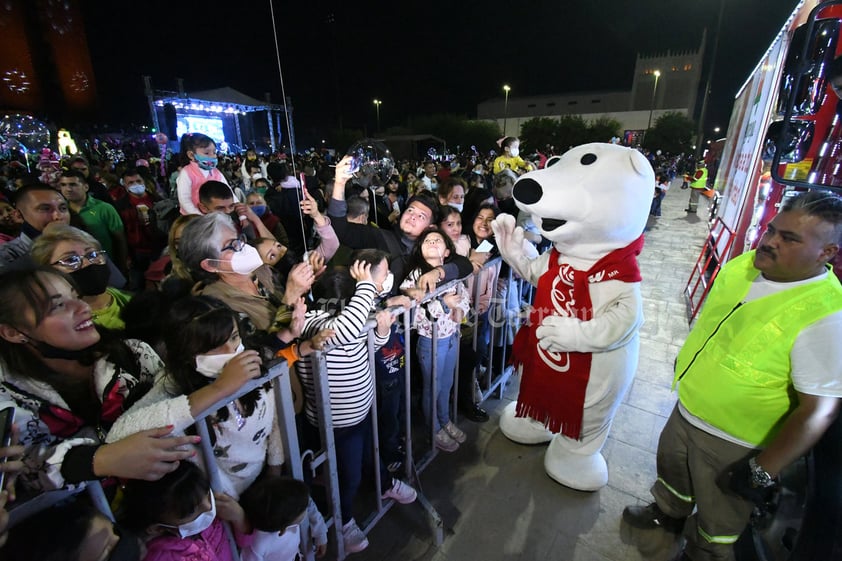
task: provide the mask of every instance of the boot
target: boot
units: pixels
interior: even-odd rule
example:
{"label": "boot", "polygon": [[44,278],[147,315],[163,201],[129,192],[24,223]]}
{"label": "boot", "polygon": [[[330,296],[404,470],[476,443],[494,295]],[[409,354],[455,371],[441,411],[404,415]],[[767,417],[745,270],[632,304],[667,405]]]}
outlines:
{"label": "boot", "polygon": [[669,532],[676,534],[680,534],[683,529],[686,518],[674,518],[667,515],[654,502],[646,506],[633,505],[625,508],[622,515],[624,520],[629,526],[640,529],[652,529],[660,527]]}

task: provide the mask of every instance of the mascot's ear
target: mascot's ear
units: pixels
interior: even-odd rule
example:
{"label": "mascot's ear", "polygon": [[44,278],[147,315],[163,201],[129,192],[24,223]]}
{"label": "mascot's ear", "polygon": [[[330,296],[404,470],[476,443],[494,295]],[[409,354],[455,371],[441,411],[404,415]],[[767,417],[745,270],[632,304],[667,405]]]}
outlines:
{"label": "mascot's ear", "polygon": [[638,151],[634,149],[630,149],[629,154],[630,162],[633,168],[638,175],[644,175],[647,168],[651,167],[647,159]]}

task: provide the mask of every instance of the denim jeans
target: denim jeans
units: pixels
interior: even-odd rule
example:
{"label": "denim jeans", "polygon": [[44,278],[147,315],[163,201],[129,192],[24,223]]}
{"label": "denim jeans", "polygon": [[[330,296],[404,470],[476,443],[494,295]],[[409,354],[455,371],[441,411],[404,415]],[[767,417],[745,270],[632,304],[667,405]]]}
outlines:
{"label": "denim jeans", "polygon": [[378,376],[376,385],[378,409],[378,426],[380,445],[380,453],[386,463],[403,460],[401,441],[404,419],[403,408],[405,392],[404,388],[405,384],[403,370],[398,376],[388,380],[383,380]]}
{"label": "denim jeans", "polygon": [[[353,518],[353,510],[355,498],[361,484],[364,466],[370,466],[373,453],[372,440],[371,414],[369,413],[364,420],[356,425],[334,429],[334,438],[337,462],[338,480],[342,519],[344,523]],[[305,440],[312,449],[319,449],[320,443],[319,429],[305,421]],[[381,475],[381,484],[383,493],[391,487],[391,477],[381,459],[380,463]]]}
{"label": "denim jeans", "polygon": [[[434,428],[436,433],[451,420],[450,411],[450,397],[456,369],[459,340],[459,332],[450,336],[436,341],[436,377],[437,391],[435,396],[436,410],[436,417],[434,421]],[[432,375],[433,371],[432,356],[433,340],[419,335],[417,346],[417,356],[421,367],[423,383],[422,400],[422,408],[427,421],[432,419]]]}

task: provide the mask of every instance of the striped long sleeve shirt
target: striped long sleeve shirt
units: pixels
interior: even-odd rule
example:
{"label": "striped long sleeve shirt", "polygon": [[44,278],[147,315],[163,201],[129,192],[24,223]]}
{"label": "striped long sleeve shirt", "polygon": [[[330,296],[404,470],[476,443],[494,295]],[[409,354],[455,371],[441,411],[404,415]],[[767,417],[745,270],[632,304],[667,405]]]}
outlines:
{"label": "striped long sleeve shirt", "polygon": [[[333,424],[335,428],[353,426],[362,421],[369,411],[374,395],[373,367],[369,364],[366,343],[366,334],[363,330],[371,312],[376,291],[374,283],[367,281],[357,282],[355,294],[340,313],[334,315],[318,310],[306,313],[302,339],[310,338],[322,329],[333,329],[336,333],[330,342],[339,345],[326,354],[328,380]],[[315,390],[311,360],[300,360],[295,366],[304,390],[305,398],[305,413],[309,422],[314,426],[318,425]],[[375,329],[375,349],[380,348],[389,338],[377,336]]]}

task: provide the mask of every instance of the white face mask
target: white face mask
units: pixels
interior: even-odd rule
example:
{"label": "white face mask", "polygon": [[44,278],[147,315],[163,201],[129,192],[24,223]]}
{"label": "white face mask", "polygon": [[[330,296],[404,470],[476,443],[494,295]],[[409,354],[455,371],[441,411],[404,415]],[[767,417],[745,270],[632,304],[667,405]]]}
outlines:
{"label": "white face mask", "polygon": [[[199,534],[210,527],[216,517],[215,499],[211,491],[210,498],[211,509],[198,515],[193,521],[177,526],[178,533],[181,538],[185,538]],[[171,528],[177,528],[169,525],[160,524],[160,526]]]}
{"label": "white face mask", "polygon": [[209,378],[216,379],[230,360],[244,351],[244,347],[241,342],[234,353],[215,354],[211,355],[198,355],[195,357],[196,371]]}
{"label": "white face mask", "polygon": [[510,148],[510,153],[512,157],[518,157],[519,153],[519,149],[517,148]]}
{"label": "white face mask", "polygon": [[[239,274],[248,275],[264,264],[262,259],[257,249],[250,245],[245,244],[240,251],[235,252],[230,261],[230,265],[231,271]],[[209,259],[210,263],[215,263],[217,267],[224,261],[217,259]],[[224,270],[221,272],[229,272]]]}
{"label": "white face mask", "polygon": [[459,203],[449,202],[448,205],[456,209],[461,213],[463,210],[464,205],[463,203]]}
{"label": "white face mask", "polygon": [[394,276],[392,272],[389,272],[383,281],[381,285],[381,290],[379,293],[380,296],[384,296],[389,294],[391,292],[394,285]]}
{"label": "white face mask", "polygon": [[128,185],[127,190],[131,193],[137,195],[143,195],[146,191],[145,185],[141,184],[133,184],[129,186]]}

